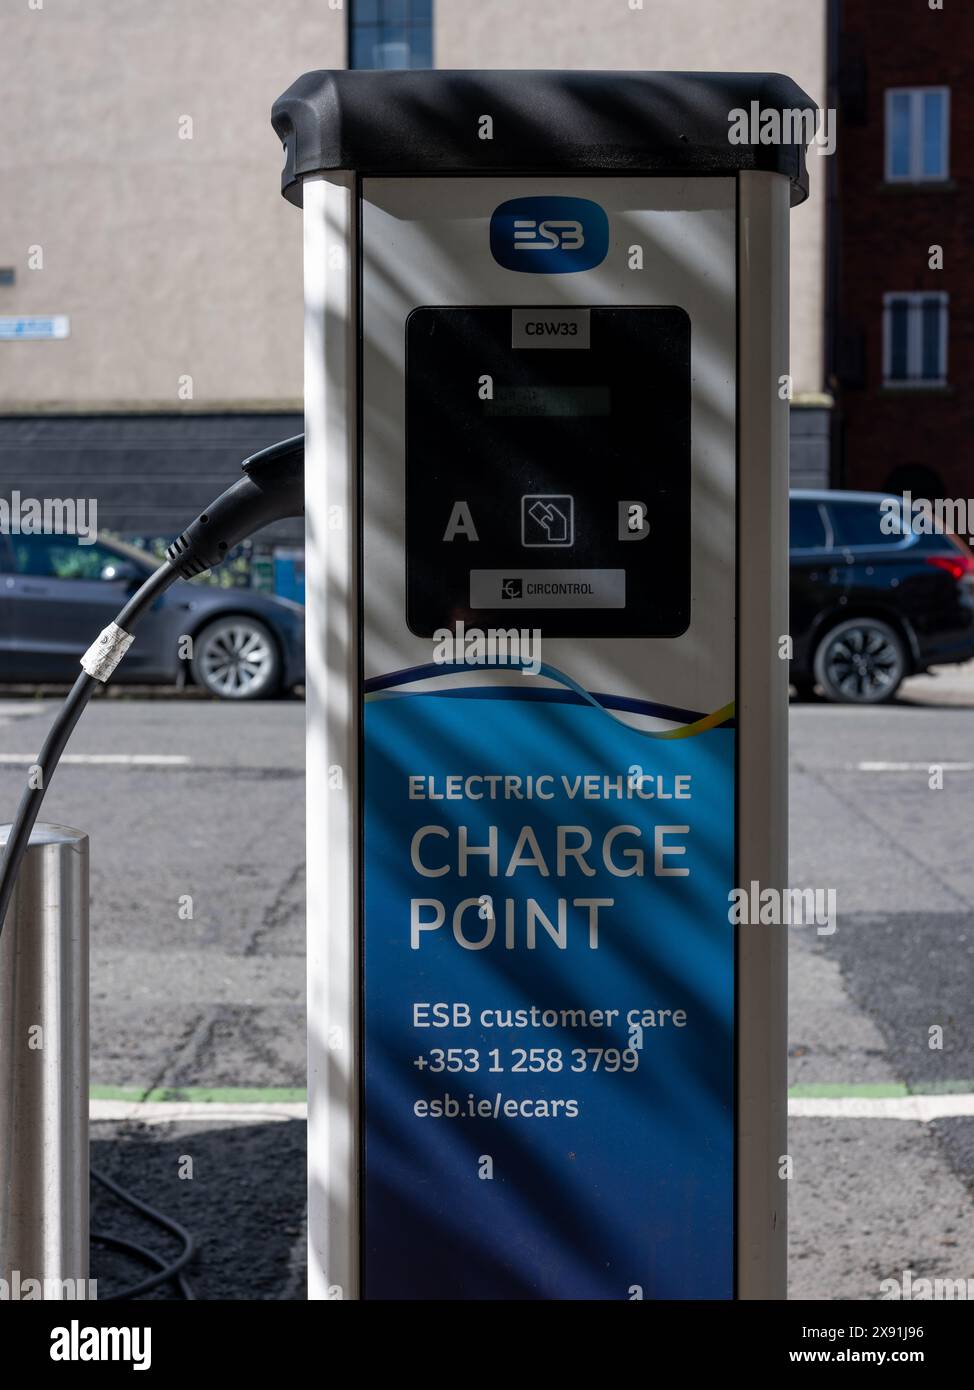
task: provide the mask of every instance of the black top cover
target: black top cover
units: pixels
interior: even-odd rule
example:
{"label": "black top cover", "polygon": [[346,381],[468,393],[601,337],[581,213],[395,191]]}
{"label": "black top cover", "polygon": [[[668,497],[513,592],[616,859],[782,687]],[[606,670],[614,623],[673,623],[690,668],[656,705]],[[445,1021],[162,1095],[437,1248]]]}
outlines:
{"label": "black top cover", "polygon": [[[305,73],[273,104],[272,125],[286,148],[281,190],[292,203],[302,203],[301,179],[324,170],[346,170],[372,174],[484,173],[489,174],[592,173],[727,176],[742,170],[776,171],[791,178],[793,205],[809,195],[805,148],[813,127],[814,102],[789,78],[780,74],[501,70],[336,70]],[[748,113],[747,143],[733,143],[731,112]],[[492,138],[481,138],[482,117],[491,117]]]}

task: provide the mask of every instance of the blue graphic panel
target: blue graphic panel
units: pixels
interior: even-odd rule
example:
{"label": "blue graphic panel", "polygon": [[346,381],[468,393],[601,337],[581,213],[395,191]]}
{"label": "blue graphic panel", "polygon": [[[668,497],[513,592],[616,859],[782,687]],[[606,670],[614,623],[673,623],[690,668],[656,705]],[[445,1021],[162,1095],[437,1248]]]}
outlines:
{"label": "blue graphic panel", "polygon": [[654,739],[592,706],[491,691],[387,696],[365,706],[365,1085],[364,1296],[395,1299],[729,1299],[733,1292],[733,1071],[734,939],[727,915],[734,863],[734,731],[723,727],[672,740]]}

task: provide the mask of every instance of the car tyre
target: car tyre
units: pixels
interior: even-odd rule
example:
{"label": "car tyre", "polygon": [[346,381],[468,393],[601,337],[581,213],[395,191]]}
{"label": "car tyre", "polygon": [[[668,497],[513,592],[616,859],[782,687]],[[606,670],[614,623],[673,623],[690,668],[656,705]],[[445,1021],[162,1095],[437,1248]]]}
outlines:
{"label": "car tyre", "polygon": [[875,617],[847,619],[828,631],[818,645],[814,660],[815,676],[827,699],[834,702],[857,704],[878,704],[892,700],[907,673],[907,656],[903,640],[890,625]]}
{"label": "car tyre", "polygon": [[249,615],[228,615],[206,625],[194,639],[192,665],[193,678],[200,686],[219,698],[238,701],[268,698],[278,694],[282,678],[282,664],[278,644],[269,626]]}

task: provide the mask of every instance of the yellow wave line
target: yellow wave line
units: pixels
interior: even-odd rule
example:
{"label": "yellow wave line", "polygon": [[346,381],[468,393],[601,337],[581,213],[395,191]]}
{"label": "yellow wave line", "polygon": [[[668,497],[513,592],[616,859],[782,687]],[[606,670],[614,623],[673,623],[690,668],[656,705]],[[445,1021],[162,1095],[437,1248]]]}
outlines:
{"label": "yellow wave line", "polygon": [[735,710],[735,703],[733,701],[699,720],[672,730],[664,731],[643,731],[648,738],[670,740],[689,738],[718,726],[734,716]]}

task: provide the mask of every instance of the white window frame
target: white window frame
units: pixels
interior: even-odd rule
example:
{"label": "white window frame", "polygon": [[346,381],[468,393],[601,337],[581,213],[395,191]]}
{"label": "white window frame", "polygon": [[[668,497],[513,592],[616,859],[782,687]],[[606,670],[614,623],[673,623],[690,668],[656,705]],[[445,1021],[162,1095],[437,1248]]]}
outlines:
{"label": "white window frame", "polygon": [[[899,87],[886,89],[885,98],[885,181],[892,183],[934,183],[946,181],[950,176],[950,148],[951,88],[943,86]],[[922,107],[923,97],[931,93],[939,93],[944,99],[944,113],[942,157],[942,173],[926,175],[923,170],[923,128]],[[910,98],[909,132],[910,138],[909,171],[905,174],[893,172],[893,102],[896,97],[905,95]]]}
{"label": "white window frame", "polygon": [[[910,292],[902,291],[883,294],[883,384],[888,387],[907,389],[927,389],[946,386],[948,378],[949,294],[945,292],[930,291]],[[930,300],[938,301],[940,309],[940,330],[939,357],[941,372],[937,377],[925,378],[921,376],[923,356],[923,305]],[[893,352],[892,329],[892,305],[905,300],[908,306],[907,321],[907,378],[895,378],[891,377]]]}

